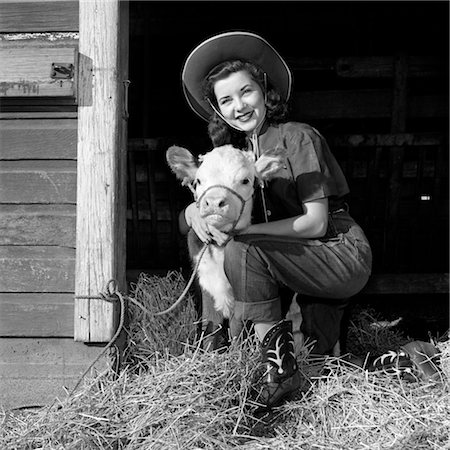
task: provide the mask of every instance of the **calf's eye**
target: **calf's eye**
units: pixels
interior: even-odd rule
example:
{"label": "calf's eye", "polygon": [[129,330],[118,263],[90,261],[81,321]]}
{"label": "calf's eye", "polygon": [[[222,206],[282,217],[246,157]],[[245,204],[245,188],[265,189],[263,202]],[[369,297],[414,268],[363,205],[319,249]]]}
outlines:
{"label": "calf's eye", "polygon": [[250,183],[250,180],[247,178],[246,178],[242,180],[242,184],[246,185]]}

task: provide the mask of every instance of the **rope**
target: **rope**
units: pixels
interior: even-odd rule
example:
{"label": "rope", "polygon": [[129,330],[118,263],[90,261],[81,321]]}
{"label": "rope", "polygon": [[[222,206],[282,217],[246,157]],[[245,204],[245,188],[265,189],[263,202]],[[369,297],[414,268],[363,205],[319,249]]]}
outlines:
{"label": "rope", "polygon": [[[102,291],[99,295],[85,296],[81,295],[75,296],[75,299],[96,299],[111,302],[115,302],[119,298],[120,308],[120,318],[118,327],[114,335],[96,358],[90,364],[80,377],[75,385],[68,395],[68,399],[75,393],[85,376],[115,342],[119,336],[123,329],[125,320],[125,299],[117,288],[117,281],[112,279],[107,282],[104,294]],[[148,315],[160,316],[168,313],[172,311],[179,305],[186,295],[194,280],[200,262],[209,244],[204,244],[199,254],[197,261],[190,278],[185,288],[175,303],[165,310],[154,314],[141,304],[128,296],[127,299],[143,310]],[[15,411],[23,409],[41,408],[46,405],[24,405],[9,409]],[[51,405],[55,403],[54,401]]]}
{"label": "rope", "polygon": [[[232,229],[228,232],[229,236],[229,239],[231,239],[237,225],[242,216],[247,201],[251,199],[253,194],[247,199],[244,199],[239,193],[232,189],[227,186],[218,184],[217,185],[209,186],[196,201],[197,207],[198,207],[202,199],[208,191],[214,188],[221,188],[226,190],[235,195],[241,202],[241,206],[239,214],[237,218],[232,225]],[[160,316],[168,313],[174,310],[185,297],[192,284],[198,269],[201,260],[209,244],[210,243],[205,243],[202,248],[199,254],[197,261],[193,270],[190,278],[184,290],[175,303],[165,310],[154,314],[156,316]],[[146,310],[147,314],[152,314],[147,310]]]}
{"label": "rope", "polygon": [[153,314],[156,316],[160,316],[168,313],[174,310],[184,298],[185,297],[193,282],[199,266],[201,259],[203,256],[209,244],[205,243],[200,252],[197,261],[193,270],[190,278],[185,288],[177,300],[167,309],[163,311]]}
{"label": "rope", "polygon": [[233,233],[238,223],[242,216],[246,204],[253,196],[253,191],[249,198],[245,199],[236,191],[232,189],[225,185],[217,184],[208,187],[201,195],[196,201],[197,208],[199,208],[200,203],[205,194],[212,189],[219,188],[226,190],[237,197],[241,201],[241,206],[239,214],[236,220],[233,222],[232,227],[229,233]]}
{"label": "rope", "polygon": [[[119,336],[123,328],[125,319],[125,302],[124,298],[118,290],[116,280],[110,279],[106,285],[105,292],[95,296],[75,296],[76,299],[97,299],[111,302],[119,300],[120,304],[120,318],[118,327],[114,335],[100,353],[82,374],[74,387],[69,393],[67,398],[70,398],[78,388],[86,375],[98,361],[114,343]],[[11,411],[16,411],[28,409],[42,408],[48,405],[22,405],[20,406],[8,409]],[[48,406],[51,407],[56,403],[56,399]]]}
{"label": "rope", "polygon": [[[117,296],[120,302],[120,319],[118,327],[114,335],[107,344],[99,355],[94,360],[83,373],[75,386],[69,394],[69,397],[73,395],[86,375],[98,361],[113,344],[119,336],[124,326],[125,314],[125,302],[124,298],[117,288],[117,281],[111,278],[106,285],[105,292],[95,296],[75,296],[76,299],[98,299],[108,301],[117,301]],[[166,310],[156,313],[152,313],[140,303],[129,297],[127,299],[143,310],[146,314],[150,315],[159,316],[164,315],[174,310],[182,301],[188,292],[194,280],[200,262],[209,244],[204,244],[199,254],[197,261],[190,278],[184,290],[175,302]]]}
{"label": "rope", "polygon": [[73,395],[86,375],[99,360],[114,343],[121,333],[124,326],[125,316],[125,302],[124,298],[117,288],[117,284],[116,280],[112,279],[106,284],[105,293],[101,293],[97,296],[75,296],[76,299],[99,299],[111,302],[119,300],[120,304],[120,318],[118,327],[114,335],[100,353],[82,374],[75,386],[68,395],[69,399]]}

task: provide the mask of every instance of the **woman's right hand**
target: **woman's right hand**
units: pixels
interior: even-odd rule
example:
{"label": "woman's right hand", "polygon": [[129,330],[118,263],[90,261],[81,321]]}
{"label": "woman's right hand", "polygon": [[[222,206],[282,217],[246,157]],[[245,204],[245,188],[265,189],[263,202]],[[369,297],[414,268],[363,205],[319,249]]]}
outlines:
{"label": "woman's right hand", "polygon": [[185,210],[185,219],[189,227],[193,229],[201,241],[205,243],[209,243],[215,241],[218,245],[222,245],[228,240],[228,235],[218,230],[213,226],[208,224],[200,215],[199,211],[195,202],[192,202]]}

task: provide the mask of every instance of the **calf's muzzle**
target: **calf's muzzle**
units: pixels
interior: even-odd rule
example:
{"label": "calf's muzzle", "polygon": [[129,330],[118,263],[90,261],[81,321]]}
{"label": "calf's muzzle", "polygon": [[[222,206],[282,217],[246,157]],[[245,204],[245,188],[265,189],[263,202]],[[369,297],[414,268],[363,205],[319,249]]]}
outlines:
{"label": "calf's muzzle", "polygon": [[[247,201],[251,199],[252,195],[247,199],[243,198],[239,193],[225,185],[214,185],[207,188],[199,197],[196,202],[201,214],[203,217],[214,214],[222,216],[228,219],[227,222],[233,222],[232,230],[239,221],[246,205]],[[236,208],[232,208],[235,204]]]}

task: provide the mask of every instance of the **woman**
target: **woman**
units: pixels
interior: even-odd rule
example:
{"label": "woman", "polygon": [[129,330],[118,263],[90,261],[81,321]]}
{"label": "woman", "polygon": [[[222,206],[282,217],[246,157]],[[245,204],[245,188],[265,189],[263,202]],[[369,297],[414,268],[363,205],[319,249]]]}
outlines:
{"label": "woman", "polygon": [[182,74],[183,88],[189,104],[196,113],[209,122],[208,129],[213,145],[218,146],[230,143],[239,148],[254,152],[257,158],[268,148],[284,147],[288,154],[284,172],[258,191],[252,225],[227,242],[228,236],[210,226],[200,217],[195,203],[190,204],[180,215],[180,228],[183,233],[192,227],[202,242],[216,241],[220,245],[225,244],[225,272],[233,288],[236,301],[231,330],[238,330],[241,323],[251,321],[261,344],[264,372],[262,376],[260,401],[270,408],[299,388],[300,378],[293,353],[292,323],[283,319],[286,308],[280,292],[285,288],[298,293],[300,300],[307,299],[302,306],[302,332],[316,341],[314,353],[328,353],[338,339],[343,306],[348,298],[359,292],[367,282],[371,269],[371,250],[365,234],[349,214],[344,198],[349,191],[344,175],[320,133],[307,124],[286,121],[286,104],[291,93],[292,78],[288,66],[272,46],[260,36],[246,32],[227,32],[211,38],[199,45],[187,58]]}

